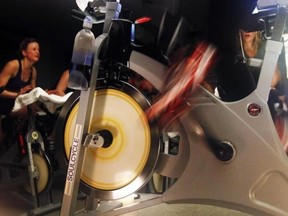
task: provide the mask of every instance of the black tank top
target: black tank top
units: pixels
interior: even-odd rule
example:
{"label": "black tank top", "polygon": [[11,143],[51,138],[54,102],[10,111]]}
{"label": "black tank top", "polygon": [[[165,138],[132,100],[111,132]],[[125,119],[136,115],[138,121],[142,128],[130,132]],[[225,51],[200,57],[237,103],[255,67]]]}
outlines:
{"label": "black tank top", "polygon": [[[31,84],[32,76],[32,67],[31,70],[31,74],[27,82],[25,82],[21,80],[22,68],[21,60],[18,60],[19,64],[19,68],[17,73],[15,77],[10,78],[10,79],[5,87],[5,91],[6,90],[14,92],[19,92],[21,88]],[[9,114],[13,107],[15,102],[15,99],[7,98],[0,97],[0,114],[5,114],[5,115]]]}

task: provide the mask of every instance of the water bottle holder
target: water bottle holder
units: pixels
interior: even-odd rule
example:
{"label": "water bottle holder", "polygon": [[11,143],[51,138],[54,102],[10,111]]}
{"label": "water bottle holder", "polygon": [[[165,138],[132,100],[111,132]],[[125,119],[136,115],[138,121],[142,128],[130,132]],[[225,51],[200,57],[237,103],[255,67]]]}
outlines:
{"label": "water bottle holder", "polygon": [[91,66],[85,65],[81,65],[77,64],[75,70],[77,71],[81,71],[88,82],[90,81],[91,70]]}
{"label": "water bottle holder", "polygon": [[90,85],[91,70],[91,66],[84,65],[72,63],[71,66],[69,78],[68,83],[68,88],[74,89],[77,90],[87,90]]}

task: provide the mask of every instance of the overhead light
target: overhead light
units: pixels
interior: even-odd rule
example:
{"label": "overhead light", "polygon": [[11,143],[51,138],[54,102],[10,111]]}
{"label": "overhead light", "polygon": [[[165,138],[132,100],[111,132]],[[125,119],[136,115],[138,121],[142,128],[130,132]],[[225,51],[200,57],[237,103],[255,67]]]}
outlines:
{"label": "overhead light", "polygon": [[86,8],[89,2],[92,2],[94,0],[76,0],[76,3],[80,10],[84,11]]}

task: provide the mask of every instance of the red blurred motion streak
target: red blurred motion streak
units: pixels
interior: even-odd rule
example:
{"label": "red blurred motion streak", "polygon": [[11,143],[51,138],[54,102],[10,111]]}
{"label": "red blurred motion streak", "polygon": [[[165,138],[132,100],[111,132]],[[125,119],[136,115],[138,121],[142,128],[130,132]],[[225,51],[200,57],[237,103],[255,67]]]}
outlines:
{"label": "red blurred motion streak", "polygon": [[194,93],[196,89],[199,85],[204,79],[207,73],[215,58],[216,52],[216,48],[209,44],[203,42],[198,45],[192,55],[187,58],[183,61],[176,67],[171,67],[168,72],[169,76],[167,84],[158,98],[146,112],[147,120],[152,120],[156,118],[156,117],[160,117],[162,123],[170,121],[169,114],[173,112],[175,118],[175,112],[178,115],[183,112],[183,106],[185,98],[185,95]]}
{"label": "red blurred motion streak", "polygon": [[150,17],[140,17],[142,18],[138,18],[135,22],[135,24],[140,24],[145,23],[151,21],[152,18]]}

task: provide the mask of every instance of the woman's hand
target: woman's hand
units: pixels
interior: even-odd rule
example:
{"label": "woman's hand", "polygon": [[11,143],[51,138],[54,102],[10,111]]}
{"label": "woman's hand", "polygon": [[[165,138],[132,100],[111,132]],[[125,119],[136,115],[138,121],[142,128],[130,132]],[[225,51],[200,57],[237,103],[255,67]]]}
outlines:
{"label": "woman's hand", "polygon": [[49,94],[54,94],[60,96],[64,96],[65,94],[65,92],[55,89],[53,90],[47,90],[45,91]]}
{"label": "woman's hand", "polygon": [[30,85],[28,85],[20,89],[19,94],[19,95],[27,93],[32,90],[32,86]]}

